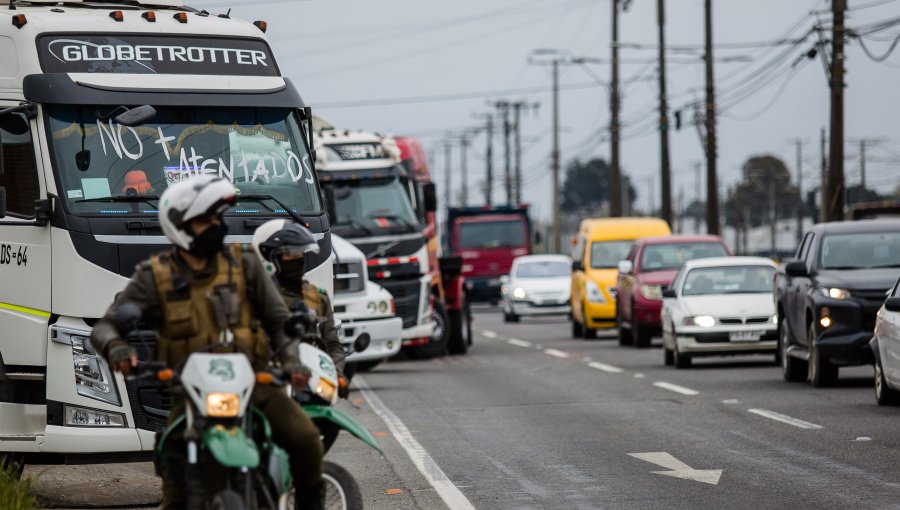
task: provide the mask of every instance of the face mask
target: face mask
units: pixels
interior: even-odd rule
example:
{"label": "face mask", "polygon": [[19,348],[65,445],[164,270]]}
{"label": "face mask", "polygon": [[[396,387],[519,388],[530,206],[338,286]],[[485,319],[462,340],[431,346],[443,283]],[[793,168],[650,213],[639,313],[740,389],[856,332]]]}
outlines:
{"label": "face mask", "polygon": [[298,287],[302,286],[303,277],[305,273],[305,261],[302,259],[286,260],[279,261],[280,269],[277,276],[282,285],[292,287]]}
{"label": "face mask", "polygon": [[228,226],[223,223],[218,225],[214,224],[208,227],[194,238],[190,252],[195,255],[206,259],[210,259],[224,250],[224,239],[228,231]]}

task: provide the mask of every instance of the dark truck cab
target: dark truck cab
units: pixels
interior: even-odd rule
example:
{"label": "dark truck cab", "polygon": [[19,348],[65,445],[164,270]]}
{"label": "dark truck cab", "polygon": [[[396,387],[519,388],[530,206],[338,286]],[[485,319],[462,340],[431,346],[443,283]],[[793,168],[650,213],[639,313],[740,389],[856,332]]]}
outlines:
{"label": "dark truck cab", "polygon": [[827,223],[815,225],[805,234],[794,260],[788,261],[779,268],[774,277],[774,295],[778,318],[780,355],[784,379],[788,381],[802,381],[808,379],[814,387],[828,386],[837,380],[839,367],[871,363],[871,354],[867,342],[872,338],[877,312],[900,272],[900,222],[888,220],[866,220]]}

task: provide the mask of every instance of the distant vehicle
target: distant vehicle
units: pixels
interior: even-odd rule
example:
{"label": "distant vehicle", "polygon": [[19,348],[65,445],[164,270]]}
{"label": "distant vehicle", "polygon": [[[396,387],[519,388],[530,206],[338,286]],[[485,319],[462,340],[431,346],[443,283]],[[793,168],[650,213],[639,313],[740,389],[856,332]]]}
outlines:
{"label": "distant vehicle", "polygon": [[582,220],[577,234],[573,239],[571,283],[572,337],[595,338],[598,329],[616,328],[616,290],[618,270],[618,262],[625,259],[635,240],[639,238],[670,235],[671,231],[667,223],[659,218],[595,218]]}
{"label": "distant vehicle", "polygon": [[777,354],[777,323],[772,291],[772,281],[776,266],[771,259],[759,257],[721,257],[697,259],[686,262],[674,279],[670,287],[664,290],[661,316],[664,357],[664,363],[679,368],[689,367],[693,357],[713,355]]}
{"label": "distant vehicle", "polygon": [[886,200],[882,201],[858,203],[850,208],[850,219],[855,220],[889,218],[900,218],[900,200]]}
{"label": "distant vehicle", "polygon": [[814,387],[828,386],[838,379],[839,366],[860,365],[871,361],[871,350],[866,347],[873,334],[877,312],[900,271],[900,222],[893,220],[867,220],[825,223],[816,225],[805,234],[795,260],[783,264],[775,275],[775,297],[777,309],[783,376],[786,381],[802,381],[808,379]]}
{"label": "distant vehicle", "polygon": [[869,344],[874,356],[875,378],[875,396],[879,405],[900,405],[900,279],[889,292],[886,300],[877,314],[874,335]]}
{"label": "distant vehicle", "polygon": [[661,334],[661,326],[660,315],[662,303],[662,290],[668,286],[684,263],[694,259],[727,256],[732,255],[720,237],[715,236],[699,235],[645,238],[635,242],[625,259],[618,264],[617,299],[617,317],[619,341],[620,345],[632,345],[636,347],[646,347],[650,345],[652,337]]}
{"label": "distant vehicle", "polygon": [[462,257],[462,273],[465,278],[470,301],[489,301],[495,304],[500,300],[500,276],[508,274],[515,258],[531,254],[531,227],[527,205],[517,206],[451,208],[448,211],[446,234],[450,253]]}
{"label": "distant vehicle", "polygon": [[568,315],[571,310],[569,301],[571,284],[570,277],[571,259],[563,255],[529,255],[515,258],[509,275],[501,276],[501,303],[505,322],[518,322],[521,316],[552,315]]}

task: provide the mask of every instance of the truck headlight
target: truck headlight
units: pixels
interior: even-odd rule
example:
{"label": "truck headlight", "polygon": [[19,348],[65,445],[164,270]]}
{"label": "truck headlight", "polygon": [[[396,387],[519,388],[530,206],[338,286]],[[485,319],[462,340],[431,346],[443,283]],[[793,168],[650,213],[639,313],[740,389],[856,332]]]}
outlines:
{"label": "truck headlight", "polygon": [[605,303],[606,299],[600,289],[594,281],[588,280],[586,284],[586,296],[588,301],[596,303]]}
{"label": "truck headlight", "polygon": [[66,426],[87,427],[125,427],[125,416],[121,414],[67,405],[65,407],[65,419]]}
{"label": "truck headlight", "polygon": [[848,290],[839,288],[819,288],[819,291],[826,297],[834,299],[843,300],[851,298],[851,294]]}
{"label": "truck headlight", "polygon": [[381,314],[382,312],[382,314],[387,312],[389,308],[388,302],[386,301],[380,301],[378,305],[378,309]]}
{"label": "truck headlight", "polygon": [[662,287],[659,285],[652,285],[642,284],[639,288],[640,293],[645,299],[652,300],[662,300]]}
{"label": "truck headlight", "polygon": [[92,345],[89,338],[85,336],[71,335],[71,343],[77,393],[82,396],[102,401],[116,406],[120,405],[119,397],[113,381],[112,373],[105,359],[97,354]]}
{"label": "truck headlight", "polygon": [[206,408],[207,416],[228,418],[237,417],[240,409],[240,398],[237,394],[229,393],[222,393],[214,392],[208,394],[206,400]]}
{"label": "truck headlight", "polygon": [[519,300],[523,300],[527,298],[527,293],[525,289],[520,287],[518,287],[513,290],[513,296],[514,298]]}
{"label": "truck headlight", "polygon": [[707,315],[699,315],[701,316],[687,317],[684,318],[684,325],[691,326],[697,326],[706,328],[708,327],[712,327],[716,324],[716,320],[714,317]]}

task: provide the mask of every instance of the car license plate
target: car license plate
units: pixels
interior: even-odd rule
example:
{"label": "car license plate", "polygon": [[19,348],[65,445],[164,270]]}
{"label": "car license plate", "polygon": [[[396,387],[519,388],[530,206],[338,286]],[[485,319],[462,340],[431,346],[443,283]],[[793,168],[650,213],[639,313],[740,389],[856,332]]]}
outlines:
{"label": "car license plate", "polygon": [[736,331],[729,334],[730,341],[735,342],[748,342],[759,341],[764,332],[762,331]]}

